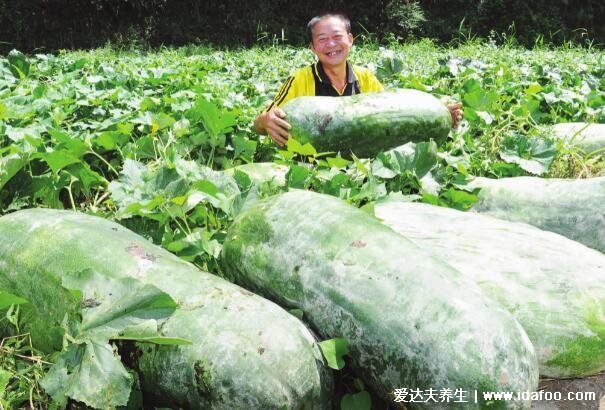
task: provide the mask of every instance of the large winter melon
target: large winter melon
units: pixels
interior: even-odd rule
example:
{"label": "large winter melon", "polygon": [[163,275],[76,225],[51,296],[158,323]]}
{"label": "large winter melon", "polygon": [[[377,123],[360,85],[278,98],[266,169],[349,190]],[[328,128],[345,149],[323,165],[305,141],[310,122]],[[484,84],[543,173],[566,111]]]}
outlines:
{"label": "large winter melon", "polygon": [[420,203],[391,202],[375,204],[375,214],[385,224],[423,248],[445,261],[480,285],[484,292],[504,306],[523,326],[535,347],[539,362],[541,375],[558,378],[578,377],[605,371],[605,255],[555,233],[544,231],[530,225],[502,220],[488,216]]}
{"label": "large winter melon", "polygon": [[605,253],[605,176],[586,179],[550,179],[526,176],[495,179],[480,177],[474,178],[469,185],[473,188],[480,188],[477,201],[470,210],[511,221],[528,223],[544,230],[555,232]]}
{"label": "large winter melon", "polygon": [[412,89],[405,89],[392,92],[366,93],[338,98],[317,96],[295,98],[284,105],[283,110],[287,116],[287,121],[292,125],[291,136],[303,143],[309,142],[319,151],[338,151],[347,156],[352,153],[359,157],[372,157],[382,151],[411,142],[434,140],[439,144],[445,140],[451,127],[451,116],[446,106],[436,97],[428,93]]}
{"label": "large winter melon", "polygon": [[[331,376],[321,362],[321,353],[310,331],[296,318],[275,304],[225,280],[200,270],[116,223],[100,218],[68,211],[30,209],[3,216],[0,220],[0,290],[28,300],[38,314],[21,330],[31,331],[35,346],[49,351],[50,331],[63,319],[54,313],[61,308],[59,299],[49,297],[62,291],[61,283],[66,277],[100,275],[106,283],[127,278],[132,282],[155,286],[170,296],[178,305],[176,311],[161,324],[160,331],[167,336],[189,339],[193,344],[174,346],[138,343],[135,355],[135,367],[139,372],[144,396],[155,406],[207,409],[279,408],[312,409],[329,408],[331,392]],[[110,297],[102,284],[92,289],[85,281],[78,289],[86,303],[86,315],[93,315]]]}
{"label": "large winter melon", "polygon": [[[465,390],[468,395],[468,403],[405,403],[416,408],[482,408],[488,405],[481,392],[489,391],[525,391],[537,388],[538,370],[534,349],[522,328],[511,315],[486,297],[477,285],[460,273],[362,211],[336,198],[307,191],[291,191],[253,204],[234,221],[225,240],[223,254],[226,269],[237,281],[289,307],[302,309],[307,320],[325,338],[342,337],[349,341],[354,365],[365,379],[380,393],[392,399],[395,389],[442,389]],[[527,407],[529,403],[494,401],[489,408],[512,408]]]}

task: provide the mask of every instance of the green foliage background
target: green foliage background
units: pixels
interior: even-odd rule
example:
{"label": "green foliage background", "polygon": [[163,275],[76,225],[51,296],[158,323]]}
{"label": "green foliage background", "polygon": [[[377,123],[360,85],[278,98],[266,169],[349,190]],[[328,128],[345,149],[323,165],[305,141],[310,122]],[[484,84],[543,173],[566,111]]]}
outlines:
{"label": "green foliage background", "polygon": [[531,46],[536,42],[559,44],[570,40],[578,42],[605,43],[605,6],[600,0],[558,0],[512,1],[494,0],[383,0],[375,2],[334,0],[326,1],[289,2],[282,0],[258,1],[225,0],[189,0],[179,1],[157,0],[25,0],[16,2],[0,0],[0,51],[6,52],[14,48],[27,52],[98,47],[110,42],[115,44],[164,45],[176,46],[194,43],[210,43],[221,46],[248,45],[260,42],[283,42],[293,45],[305,44],[305,26],[310,17],[326,10],[346,12],[352,19],[354,34],[374,35],[377,39],[427,37],[446,42],[459,38],[496,36],[505,40],[512,36],[522,44]]}

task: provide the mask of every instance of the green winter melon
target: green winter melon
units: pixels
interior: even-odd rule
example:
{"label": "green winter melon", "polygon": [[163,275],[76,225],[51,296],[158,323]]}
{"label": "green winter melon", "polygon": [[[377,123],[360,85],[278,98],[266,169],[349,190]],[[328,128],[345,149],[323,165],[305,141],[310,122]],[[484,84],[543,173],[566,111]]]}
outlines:
{"label": "green winter melon", "polygon": [[295,98],[284,105],[283,110],[287,115],[286,120],[292,125],[291,136],[303,143],[310,143],[320,152],[331,151],[340,152],[347,157],[352,153],[359,157],[372,157],[382,151],[411,142],[434,140],[439,144],[445,141],[452,124],[451,115],[444,103],[431,94],[413,89],[404,89],[393,92],[365,93],[352,96],[338,97],[307,96]]}
{"label": "green winter melon", "polygon": [[471,207],[472,211],[512,221],[528,223],[541,229],[557,233],[605,253],[605,181],[605,176],[586,179],[564,179],[529,177],[524,176],[496,179],[476,177],[469,184],[469,188],[480,188],[477,202]]}
{"label": "green winter melon", "polygon": [[605,255],[560,235],[542,230],[528,224],[511,222],[484,215],[419,203],[389,201],[375,204],[375,214],[383,223],[449,264],[481,286],[485,293],[505,307],[522,325],[535,347],[542,376],[553,378],[579,377],[597,373],[605,369]]}
{"label": "green winter melon", "polygon": [[[413,408],[529,408],[529,402],[484,402],[482,391],[533,391],[538,385],[538,367],[533,347],[522,328],[511,315],[485,296],[477,285],[460,273],[362,211],[334,197],[307,191],[294,190],[253,204],[238,216],[228,231],[223,250],[225,269],[238,282],[288,307],[302,309],[307,320],[323,338],[344,337],[350,344],[352,363],[366,381],[378,392],[391,400],[396,389],[460,389],[469,393],[470,403],[405,403]],[[479,400],[474,403],[475,391]]]}
{"label": "green winter melon", "polygon": [[[106,283],[123,280],[154,286],[169,295],[178,304],[174,313],[161,323],[160,330],[163,335],[188,339],[193,344],[177,346],[137,343],[134,365],[139,374],[144,395],[153,405],[201,409],[263,408],[323,409],[330,407],[332,382],[330,372],[322,363],[320,350],[309,330],[296,318],[275,304],[225,280],[202,271],[118,224],[101,218],[69,211],[29,209],[0,217],[0,290],[29,300],[37,315],[22,330],[31,332],[36,347],[47,350],[54,349],[47,344],[53,337],[47,333],[63,318],[55,315],[60,300],[49,295],[60,294],[62,280],[75,276],[86,278],[91,274],[100,275]],[[83,293],[87,315],[93,315],[110,297],[104,287],[90,288],[85,281],[78,290]]]}

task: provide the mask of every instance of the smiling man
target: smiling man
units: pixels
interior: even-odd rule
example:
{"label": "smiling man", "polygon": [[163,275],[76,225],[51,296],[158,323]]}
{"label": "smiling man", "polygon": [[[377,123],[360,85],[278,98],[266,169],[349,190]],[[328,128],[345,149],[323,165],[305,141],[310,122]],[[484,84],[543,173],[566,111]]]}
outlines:
{"label": "smiling man", "polygon": [[[281,107],[288,101],[298,96],[349,96],[361,93],[383,91],[383,87],[369,69],[352,65],[347,59],[350,49],[353,43],[350,20],[342,14],[323,14],[310,20],[307,26],[307,31],[310,42],[310,48],[317,57],[318,61],[297,71],[284,82],[271,104],[254,121],[254,129],[261,134],[268,135],[276,143],[281,146],[286,144],[291,127]],[[456,127],[461,118],[461,105],[458,103],[447,106],[452,114],[453,126]]]}

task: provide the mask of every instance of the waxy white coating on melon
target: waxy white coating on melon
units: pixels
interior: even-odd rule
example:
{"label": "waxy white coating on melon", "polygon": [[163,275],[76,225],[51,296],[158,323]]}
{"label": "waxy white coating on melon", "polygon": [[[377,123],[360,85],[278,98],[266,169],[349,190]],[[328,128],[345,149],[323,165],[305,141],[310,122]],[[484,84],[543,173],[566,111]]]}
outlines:
{"label": "waxy white coating on melon", "polygon": [[327,151],[341,152],[343,156],[349,156],[351,152],[360,157],[373,157],[380,152],[407,143],[433,140],[440,145],[448,136],[452,123],[451,114],[443,102],[430,93],[414,89],[399,89],[399,90],[370,93],[364,93],[336,98],[323,96],[304,96],[295,98],[289,101],[282,107],[292,128],[289,133],[303,144],[310,143],[320,152]]}
{"label": "waxy white coating on melon", "polygon": [[[162,331],[166,336],[187,338],[193,345],[166,346],[138,343],[141,353],[138,362],[143,390],[152,397],[154,404],[165,404],[196,408],[228,409],[239,408],[279,408],[316,409],[329,408],[332,382],[330,372],[321,364],[321,354],[312,334],[299,320],[275,304],[223,279],[202,271],[114,222],[74,212],[39,209],[30,209],[0,217],[0,259],[3,263],[0,273],[6,283],[11,283],[13,288],[28,292],[31,300],[35,300],[37,287],[59,285],[52,280],[87,268],[111,278],[131,277],[153,285],[170,295],[180,307],[162,325]],[[36,281],[37,286],[25,289],[23,283],[30,278]]]}
{"label": "waxy white coating on melon", "polygon": [[496,179],[476,177],[469,184],[469,188],[481,188],[478,195],[478,200],[470,210],[511,221],[528,223],[541,229],[557,233],[605,253],[605,176],[586,179],[552,179],[524,176]]}
{"label": "waxy white coating on melon", "polygon": [[511,222],[484,215],[459,211],[427,204],[391,201],[375,204],[375,214],[383,223],[451,265],[480,285],[484,291],[511,312],[523,326],[534,345],[539,359],[541,375],[551,377],[573,377],[597,373],[605,368],[605,255],[560,235],[542,230],[527,224]]}
{"label": "waxy white coating on melon", "polygon": [[[446,388],[474,390],[534,390],[539,378],[534,348],[522,328],[511,315],[485,296],[476,284],[460,273],[362,211],[334,197],[305,191],[292,191],[255,204],[236,218],[228,233],[223,250],[226,269],[240,282],[285,305],[302,309],[308,322],[325,338],[342,337],[349,341],[354,365],[371,385],[382,394],[390,395],[398,388],[442,389]],[[515,408],[530,405],[511,401],[498,403],[493,407]],[[415,407],[452,408],[451,404],[419,404]],[[479,408],[481,404],[467,403],[461,407]]]}
{"label": "waxy white coating on melon", "polygon": [[555,137],[565,140],[572,145],[576,146],[589,153],[599,150],[603,150],[605,147],[605,124],[601,124],[580,122],[571,122],[569,123],[559,123],[552,126],[553,133]]}

